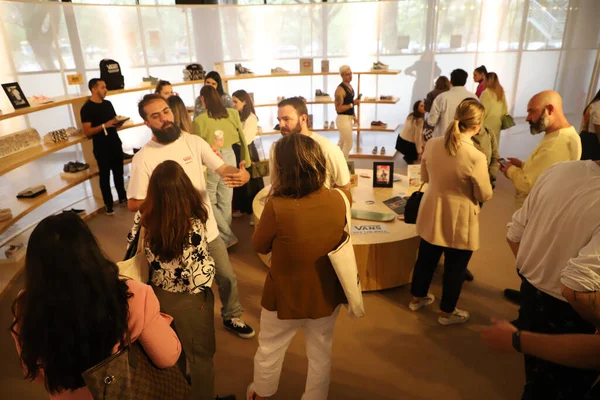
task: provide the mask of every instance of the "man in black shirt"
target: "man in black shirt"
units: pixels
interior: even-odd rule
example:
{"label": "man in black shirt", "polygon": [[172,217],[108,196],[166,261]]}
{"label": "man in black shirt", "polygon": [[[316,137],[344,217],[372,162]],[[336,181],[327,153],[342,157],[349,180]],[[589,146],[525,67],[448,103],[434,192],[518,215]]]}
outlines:
{"label": "man in black shirt", "polygon": [[110,172],[113,171],[113,179],[119,198],[119,203],[126,203],[127,197],[124,186],[123,169],[123,158],[122,143],[117,132],[117,127],[121,124],[116,118],[116,113],[110,101],[105,100],[107,90],[105,82],[96,78],[89,80],[88,86],[92,94],[90,98],[82,107],[80,113],[84,134],[93,138],[93,152],[98,164],[100,187],[105,205],[105,211],[107,215],[113,215],[113,198],[110,183]]}

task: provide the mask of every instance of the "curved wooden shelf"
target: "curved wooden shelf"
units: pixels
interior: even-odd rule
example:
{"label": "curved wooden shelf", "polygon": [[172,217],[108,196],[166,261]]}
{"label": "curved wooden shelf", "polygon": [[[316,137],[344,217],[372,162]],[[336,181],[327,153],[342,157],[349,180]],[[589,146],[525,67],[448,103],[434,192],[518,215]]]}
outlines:
{"label": "curved wooden shelf", "polygon": [[[335,71],[331,71],[329,72],[323,72],[301,73],[286,73],[264,74],[253,74],[239,75],[223,77],[223,80],[232,81],[237,80],[270,78],[291,77],[314,76],[339,75],[339,72]],[[399,74],[402,70],[388,70],[386,71],[379,71],[353,72],[354,75],[395,75]]]}
{"label": "curved wooden shelf", "polygon": [[[353,131],[357,131],[360,130],[360,132],[396,132],[396,131],[400,126],[401,125],[397,125],[395,128],[391,129],[387,129],[365,128],[361,128],[353,127]],[[316,132],[337,132],[340,130],[336,129],[311,129],[311,131]],[[272,135],[281,134],[281,132],[279,131],[269,131],[259,134],[258,136]]]}
{"label": "curved wooden shelf", "polygon": [[46,143],[41,143],[38,145],[0,159],[0,176],[1,176],[12,170],[44,156],[77,144],[82,143],[89,139],[83,135],[79,135],[71,137],[66,141],[48,144]]}
{"label": "curved wooden shelf", "polygon": [[[395,104],[401,99],[395,98],[391,100],[369,100],[361,101],[361,104]],[[326,105],[330,104],[334,104],[333,100],[318,101],[313,99],[307,100],[305,104],[310,105],[317,105],[322,104]],[[273,107],[278,106],[278,103],[272,102],[274,103],[270,103],[260,104],[255,104],[254,106],[255,108],[264,107]]]}
{"label": "curved wooden shelf", "polygon": [[[29,213],[43,204],[70,189],[100,174],[97,168],[90,168],[79,173],[75,177],[67,179],[63,178],[59,175],[45,180],[43,184],[46,186],[46,192],[34,198],[28,199],[16,199],[17,192],[25,188],[18,189],[13,193],[3,193],[3,201],[1,205],[2,208],[10,208],[13,215],[11,220],[0,223],[0,235],[12,225]],[[131,163],[131,159],[123,161],[125,165]],[[25,184],[28,186],[35,186],[30,184]]]}

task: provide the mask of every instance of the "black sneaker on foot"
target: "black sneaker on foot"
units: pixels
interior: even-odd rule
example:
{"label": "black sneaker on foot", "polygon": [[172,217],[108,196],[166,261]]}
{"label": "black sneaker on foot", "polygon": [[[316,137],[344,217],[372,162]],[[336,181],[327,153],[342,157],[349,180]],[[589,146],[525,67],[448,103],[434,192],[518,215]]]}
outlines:
{"label": "black sneaker on foot", "polygon": [[504,292],[504,296],[509,300],[517,304],[520,304],[521,296],[521,294],[519,290],[509,289],[505,289]]}
{"label": "black sneaker on foot", "polygon": [[239,337],[248,339],[255,336],[255,331],[240,318],[233,318],[228,320],[224,319],[223,324],[225,328],[237,334]]}
{"label": "black sneaker on foot", "polygon": [[127,204],[128,201],[126,197],[125,199],[119,199],[119,204]]}
{"label": "black sneaker on foot", "polygon": [[105,206],[105,214],[109,216],[110,216],[114,215],[114,210],[111,208],[109,208]]}

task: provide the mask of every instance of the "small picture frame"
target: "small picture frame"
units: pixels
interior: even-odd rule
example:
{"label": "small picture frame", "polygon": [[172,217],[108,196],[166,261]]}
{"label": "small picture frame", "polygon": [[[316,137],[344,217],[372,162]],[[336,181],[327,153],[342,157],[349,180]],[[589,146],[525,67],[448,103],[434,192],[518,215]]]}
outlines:
{"label": "small picture frame", "polygon": [[8,83],[1,84],[14,109],[18,109],[23,108],[31,106],[30,105],[18,82],[14,82]]}
{"label": "small picture frame", "polygon": [[373,162],[373,187],[385,188],[389,188],[393,187],[394,166],[394,162]]}
{"label": "small picture frame", "polygon": [[355,162],[353,161],[347,161],[347,164],[350,175],[354,175],[355,173]]}

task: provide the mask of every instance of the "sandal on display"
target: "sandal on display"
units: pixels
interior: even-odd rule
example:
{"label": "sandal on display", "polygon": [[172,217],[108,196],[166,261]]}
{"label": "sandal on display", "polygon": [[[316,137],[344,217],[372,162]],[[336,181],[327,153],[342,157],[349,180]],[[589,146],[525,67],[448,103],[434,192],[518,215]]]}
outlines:
{"label": "sandal on display", "polygon": [[378,153],[378,148],[379,147],[375,146],[372,151],[373,156],[374,155],[377,155]]}

